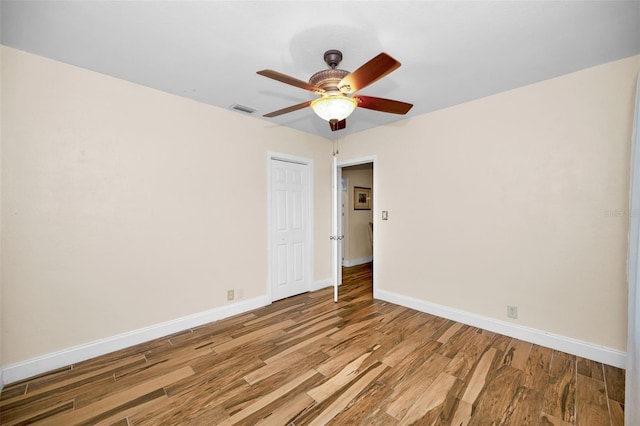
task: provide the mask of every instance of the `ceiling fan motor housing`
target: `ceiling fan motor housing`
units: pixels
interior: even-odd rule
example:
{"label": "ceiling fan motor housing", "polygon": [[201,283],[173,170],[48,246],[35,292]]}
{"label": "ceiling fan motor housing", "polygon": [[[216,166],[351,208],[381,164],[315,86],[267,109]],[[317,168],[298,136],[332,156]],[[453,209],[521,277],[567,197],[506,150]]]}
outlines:
{"label": "ceiling fan motor housing", "polygon": [[330,69],[322,71],[313,74],[309,80],[309,84],[313,86],[319,87],[323,89],[328,92],[333,91],[338,91],[338,85],[343,78],[350,73],[348,71],[337,69]]}
{"label": "ceiling fan motor housing", "polygon": [[313,86],[319,87],[328,92],[339,92],[338,85],[343,78],[351,72],[335,68],[342,60],[343,56],[341,51],[333,49],[325,51],[324,56],[324,60],[331,69],[318,72],[311,76],[309,83]]}

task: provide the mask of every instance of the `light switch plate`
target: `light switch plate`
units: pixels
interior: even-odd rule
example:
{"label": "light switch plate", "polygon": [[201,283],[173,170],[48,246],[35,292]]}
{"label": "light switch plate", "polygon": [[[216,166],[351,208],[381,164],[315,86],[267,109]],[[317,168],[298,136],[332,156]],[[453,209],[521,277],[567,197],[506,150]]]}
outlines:
{"label": "light switch plate", "polygon": [[382,220],[388,220],[388,211],[382,211]]}

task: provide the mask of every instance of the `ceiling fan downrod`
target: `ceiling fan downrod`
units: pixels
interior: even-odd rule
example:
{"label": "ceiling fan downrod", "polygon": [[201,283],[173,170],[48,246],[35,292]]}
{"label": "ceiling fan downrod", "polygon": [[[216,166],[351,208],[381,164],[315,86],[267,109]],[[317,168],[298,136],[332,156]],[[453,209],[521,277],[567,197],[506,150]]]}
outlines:
{"label": "ceiling fan downrod", "polygon": [[331,69],[335,69],[342,60],[343,56],[342,57],[342,52],[338,50],[332,49],[333,50],[329,50],[324,53],[324,59]]}

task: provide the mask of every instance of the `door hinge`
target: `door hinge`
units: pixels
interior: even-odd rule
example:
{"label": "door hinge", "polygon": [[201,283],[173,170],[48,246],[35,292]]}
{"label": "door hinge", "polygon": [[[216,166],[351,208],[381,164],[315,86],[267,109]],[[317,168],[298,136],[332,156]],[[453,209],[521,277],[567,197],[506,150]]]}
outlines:
{"label": "door hinge", "polygon": [[342,236],[329,236],[330,240],[342,240],[344,239],[344,235],[340,235]]}

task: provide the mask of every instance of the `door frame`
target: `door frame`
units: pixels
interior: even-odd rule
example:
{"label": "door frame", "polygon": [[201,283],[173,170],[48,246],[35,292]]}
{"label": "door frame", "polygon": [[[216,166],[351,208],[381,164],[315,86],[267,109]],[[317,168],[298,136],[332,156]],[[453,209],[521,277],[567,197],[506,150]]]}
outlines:
{"label": "door frame", "polygon": [[[376,263],[377,243],[379,240],[377,236],[379,226],[376,226],[376,222],[378,209],[378,199],[376,191],[378,185],[376,167],[377,156],[372,156],[360,157],[347,160],[337,161],[335,173],[337,182],[342,182],[342,168],[347,167],[370,163],[372,164],[373,182],[372,188],[373,200],[373,242],[373,269],[372,273],[373,289],[373,296],[376,297],[377,289],[377,270]],[[342,264],[342,259],[338,258],[341,254],[335,253],[333,263],[338,265],[338,270],[334,272],[339,278],[335,283],[335,290],[334,290],[336,302],[339,297],[338,290],[338,285],[341,284],[342,278],[341,270]],[[343,223],[339,208],[337,214],[334,210],[334,215],[333,219],[338,224],[342,224],[342,226],[336,226],[343,230]],[[334,198],[334,203],[342,203],[342,191],[332,194]]]}
{"label": "door frame", "polygon": [[306,261],[305,269],[308,275],[306,278],[307,282],[307,291],[311,290],[314,277],[314,185],[313,177],[314,175],[313,163],[312,159],[293,155],[269,151],[267,154],[267,260],[267,277],[266,281],[267,293],[269,300],[273,303],[272,280],[272,266],[275,254],[273,250],[273,244],[275,240],[274,233],[274,228],[275,224],[272,215],[272,166],[274,160],[298,164],[306,166],[308,188],[306,193],[308,201],[307,204],[307,210],[304,219],[307,225],[305,235],[305,250],[308,255]]}
{"label": "door frame", "polygon": [[640,419],[640,404],[637,399],[640,394],[640,338],[637,334],[640,330],[640,218],[636,212],[640,206],[640,75],[638,75],[636,85],[636,92],[634,118],[631,143],[630,176],[629,224],[627,262],[628,299],[627,336],[627,349],[625,375],[625,425],[637,424]]}
{"label": "door frame", "polygon": [[[345,213],[347,206],[346,197],[348,200],[348,188],[349,190],[348,178],[341,177],[340,182],[340,186],[338,195],[338,199],[339,203],[338,208],[339,209],[338,216],[339,219],[337,229],[338,227],[338,235],[341,235],[343,237],[340,241],[340,243],[338,246],[339,253],[338,257],[341,268],[344,265],[345,239],[344,240],[345,218]],[[340,270],[339,279],[339,283],[342,284],[342,278],[341,269]],[[342,173],[342,170],[339,172]]]}

